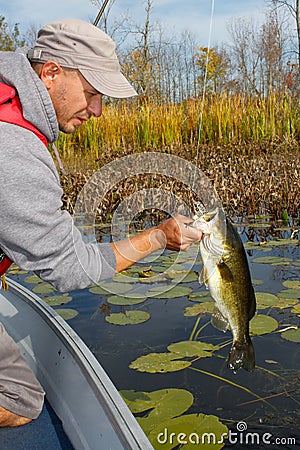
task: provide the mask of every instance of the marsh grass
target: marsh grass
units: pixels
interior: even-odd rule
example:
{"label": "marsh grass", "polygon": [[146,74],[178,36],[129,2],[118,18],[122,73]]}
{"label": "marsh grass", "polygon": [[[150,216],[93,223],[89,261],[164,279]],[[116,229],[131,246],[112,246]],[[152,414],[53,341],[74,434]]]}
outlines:
{"label": "marsh grass", "polygon": [[[211,179],[229,213],[236,214],[270,213],[280,219],[285,208],[290,216],[299,217],[299,177],[300,158],[299,153],[300,125],[299,101],[283,94],[274,94],[267,98],[222,95],[218,96],[206,96],[203,105],[201,99],[191,100],[178,104],[153,104],[140,99],[134,99],[115,101],[104,105],[102,117],[98,119],[92,119],[78,129],[74,135],[60,135],[58,146],[68,174],[62,178],[62,184],[65,191],[64,204],[70,211],[79,191],[90,174],[112,160],[134,152],[154,151],[167,152],[189,160],[203,170]],[[132,179],[115,187],[114,192],[108,194],[107,207],[101,208],[100,216],[108,216],[122,199],[143,186],[148,187],[150,182],[142,175],[139,179]],[[160,177],[151,180],[152,186],[161,185],[175,193],[183,191],[182,186]],[[194,201],[187,192],[189,204]]]}
{"label": "marsh grass", "polygon": [[[222,95],[216,96],[207,96],[202,104],[202,99],[188,100],[182,103],[154,104],[145,101],[132,99],[113,102],[104,106],[102,117],[98,119],[93,119],[80,127],[74,136],[60,135],[59,146],[62,150],[65,158],[74,158],[74,153],[84,152],[91,162],[103,157],[103,153],[112,152],[128,149],[143,150],[147,148],[166,148],[171,149],[175,146],[194,146],[200,144],[210,144],[223,145],[231,143],[240,144],[244,142],[260,144],[271,142],[300,140],[300,123],[299,102],[283,94],[278,95],[274,94],[267,98]],[[201,117],[201,131],[199,129]]]}

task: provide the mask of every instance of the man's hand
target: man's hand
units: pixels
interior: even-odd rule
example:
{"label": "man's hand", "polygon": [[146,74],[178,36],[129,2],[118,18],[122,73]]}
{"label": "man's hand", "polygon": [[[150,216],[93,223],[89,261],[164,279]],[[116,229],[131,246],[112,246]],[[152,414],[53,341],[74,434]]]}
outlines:
{"label": "man's hand", "polygon": [[173,218],[168,219],[156,227],[151,228],[131,238],[116,242],[111,244],[114,250],[116,257],[116,271],[119,272],[123,270],[152,253],[163,248],[177,251],[182,250],[186,251],[193,243],[201,240],[202,235],[201,231],[191,226],[193,220],[181,215],[178,215]]}

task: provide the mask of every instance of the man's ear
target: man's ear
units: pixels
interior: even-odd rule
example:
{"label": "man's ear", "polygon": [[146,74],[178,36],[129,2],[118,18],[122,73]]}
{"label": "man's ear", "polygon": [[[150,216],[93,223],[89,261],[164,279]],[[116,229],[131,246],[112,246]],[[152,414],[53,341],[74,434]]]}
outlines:
{"label": "man's ear", "polygon": [[53,86],[53,84],[56,80],[57,76],[59,76],[62,72],[62,68],[58,63],[54,61],[49,60],[43,64],[40,74],[40,77],[43,82],[48,90]]}

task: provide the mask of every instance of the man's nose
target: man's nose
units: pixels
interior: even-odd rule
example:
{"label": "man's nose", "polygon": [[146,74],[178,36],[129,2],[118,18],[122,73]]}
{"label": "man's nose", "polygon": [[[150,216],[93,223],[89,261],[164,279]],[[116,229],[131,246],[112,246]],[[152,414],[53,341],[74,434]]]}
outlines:
{"label": "man's nose", "polygon": [[101,116],[102,112],[102,99],[103,95],[101,94],[97,94],[99,95],[94,95],[90,101],[87,109],[90,114],[96,117],[97,117]]}

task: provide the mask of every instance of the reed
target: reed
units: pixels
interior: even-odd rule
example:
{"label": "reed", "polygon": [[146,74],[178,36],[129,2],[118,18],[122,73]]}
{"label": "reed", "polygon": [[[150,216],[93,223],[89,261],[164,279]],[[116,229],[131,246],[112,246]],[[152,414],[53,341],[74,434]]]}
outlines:
{"label": "reed", "polygon": [[[79,128],[74,136],[60,135],[58,145],[64,158],[76,161],[76,153],[79,161],[84,156],[91,163],[100,159],[108,152],[118,152],[133,149],[137,151],[149,148],[172,150],[173,147],[182,145],[194,147],[199,144],[212,144],[216,145],[249,143],[253,144],[299,141],[300,137],[300,124],[299,101],[291,98],[283,93],[275,93],[266,98],[246,96],[230,95],[224,93],[220,95],[211,95],[206,97],[203,105],[201,99],[189,100],[181,103],[155,104],[148,101],[138,99],[117,101],[104,105],[102,117],[97,119],[93,119]],[[201,117],[201,130],[199,130],[200,122]]]}
{"label": "reed", "polygon": [[[283,94],[274,94],[267,98],[222,95],[218,96],[207,96],[202,104],[200,99],[187,101],[183,103],[154,104],[143,99],[135,99],[116,101],[104,105],[102,118],[92,120],[80,127],[74,135],[61,135],[58,144],[64,165],[69,173],[60,178],[65,194],[63,199],[64,205],[71,213],[77,195],[91,173],[116,158],[140,151],[155,151],[168,152],[186,159],[198,166],[211,180],[229,214],[235,215],[271,213],[279,219],[286,208],[289,215],[299,218],[300,153],[299,149],[300,131],[299,102]],[[116,186],[113,192],[109,192],[106,202],[99,213],[100,219],[105,221],[124,198],[139,189],[150,186],[146,175],[138,179],[134,179]],[[150,181],[152,187],[163,187],[175,193],[184,193],[184,186],[169,180],[158,179]],[[185,192],[186,203],[192,206],[194,199],[189,192]]]}

